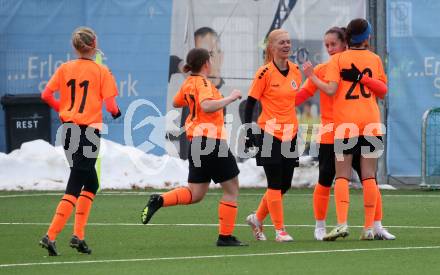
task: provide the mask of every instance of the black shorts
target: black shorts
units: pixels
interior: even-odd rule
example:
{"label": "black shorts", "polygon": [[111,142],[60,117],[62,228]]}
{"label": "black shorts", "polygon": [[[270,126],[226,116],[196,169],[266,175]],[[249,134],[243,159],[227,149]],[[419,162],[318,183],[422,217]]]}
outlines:
{"label": "black shorts", "polygon": [[[324,186],[331,187],[335,177],[336,172],[335,167],[335,157],[334,144],[319,144],[319,153],[318,157],[319,163],[319,183]],[[359,178],[361,178],[360,161],[360,152],[356,152],[353,156],[352,165],[353,169],[358,173]]]}
{"label": "black shorts", "polygon": [[[335,139],[335,150],[334,150],[336,154],[350,154],[354,155],[355,154],[376,153],[379,151],[383,151],[384,147],[383,140],[381,136],[367,136],[369,137],[362,136],[357,137],[349,138],[342,139]],[[347,144],[351,144],[350,148],[346,148]]]}
{"label": "black shorts", "polygon": [[[188,183],[206,183],[212,181],[219,183],[232,179],[238,175],[240,171],[239,170],[235,158],[232,154],[225,140],[208,138],[206,137],[193,137],[190,143],[190,149],[188,154],[189,168]],[[206,153],[200,152],[200,150],[208,150]]]}
{"label": "black shorts", "polygon": [[85,125],[78,125],[71,123],[63,123],[63,127],[62,136],[64,152],[68,161],[70,167],[73,169],[88,171],[94,170],[96,161],[99,153],[100,141],[100,131],[95,128],[89,127]]}
{"label": "black shorts", "polygon": [[299,167],[299,158],[296,143],[297,137],[295,136],[291,141],[287,141],[283,142],[277,138],[263,131],[261,132],[263,133],[255,135],[255,142],[258,149],[258,153],[256,155],[256,160],[257,166],[276,165],[286,164],[291,165],[295,167]]}

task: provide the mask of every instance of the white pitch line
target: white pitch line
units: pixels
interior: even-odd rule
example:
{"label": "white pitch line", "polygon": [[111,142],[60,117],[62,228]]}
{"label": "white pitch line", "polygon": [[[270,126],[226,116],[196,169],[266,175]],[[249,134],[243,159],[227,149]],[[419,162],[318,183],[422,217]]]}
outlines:
{"label": "white pitch line", "polygon": [[39,194],[18,194],[4,195],[0,195],[0,198],[10,198],[27,197],[31,197],[48,196],[53,196],[57,195],[59,196],[63,194],[61,193],[43,193]]}
{"label": "white pitch line", "polygon": [[[141,196],[161,193],[163,192],[101,192],[96,195],[100,196]],[[4,195],[0,195],[0,198],[9,198],[30,197],[52,196],[61,196],[65,193],[39,193],[35,194],[18,194]],[[245,194],[240,194],[240,196],[261,196],[264,194],[252,193],[243,193]],[[312,196],[312,194],[292,194],[289,196]],[[212,196],[220,196],[223,194],[219,193],[208,193],[205,195]]]}
{"label": "white pitch line", "polygon": [[[166,226],[201,227],[217,227],[219,224],[199,224],[183,223],[169,224],[163,223],[159,224],[151,223],[153,224],[144,225],[140,223],[88,223],[87,226],[143,226],[147,227],[156,226]],[[388,225],[384,227],[391,228],[414,229],[440,229],[440,226],[423,226],[401,225]],[[0,225],[28,225],[43,226],[47,226],[51,223],[26,222],[0,222]],[[289,225],[285,225],[285,227],[305,227],[310,228],[315,227],[315,225],[297,224],[291,224]],[[236,224],[235,227],[247,227],[250,225],[244,224]],[[357,228],[363,228],[363,225],[351,225],[348,227]],[[274,226],[269,224],[265,227],[272,227]],[[328,225],[328,227],[333,227],[337,225]],[[69,223],[67,225],[71,226],[74,224]]]}
{"label": "white pitch line", "polygon": [[[159,192],[140,192],[118,191],[109,191],[103,192],[98,193],[98,196],[138,196],[149,195],[154,194]],[[0,195],[0,198],[9,198],[30,197],[53,196],[61,196],[65,193],[39,193],[35,194],[18,194],[4,195]],[[440,198],[440,195],[411,194],[382,194],[382,197],[403,197],[424,198]],[[283,196],[294,197],[311,197],[313,194],[286,194]],[[240,193],[239,196],[262,196],[264,193]],[[212,192],[205,195],[212,196],[219,196],[223,194],[219,193],[212,193]],[[351,196],[364,196],[360,193],[358,194],[351,194]],[[330,196],[333,197],[333,195]]]}
{"label": "white pitch line", "polygon": [[[98,193],[98,195],[110,196],[115,196],[134,195],[132,196],[147,195],[156,194],[162,192],[101,192],[103,193]],[[410,197],[423,198],[427,197],[434,198],[440,198],[440,195],[435,195],[413,194],[382,194],[382,197]],[[300,197],[310,197],[314,195],[312,194],[290,194],[288,193],[283,196]],[[263,193],[239,193],[239,196],[262,196],[265,194]],[[208,193],[205,195],[216,196],[220,196],[223,194],[221,193]],[[352,196],[363,196],[362,192],[357,194],[349,194]],[[333,193],[329,196],[333,197]]]}
{"label": "white pitch line", "polygon": [[376,251],[420,250],[423,249],[439,249],[440,246],[426,246],[424,247],[399,247],[377,248],[342,249],[334,250],[311,250],[295,251],[277,252],[261,253],[239,254],[235,254],[225,255],[227,254],[211,255],[192,256],[172,257],[148,258],[117,259],[101,260],[75,261],[49,262],[18,263],[16,264],[0,264],[0,268],[29,266],[52,265],[82,264],[103,263],[135,262],[150,261],[185,260],[194,259],[206,259],[225,258],[244,257],[267,256],[292,255],[299,254],[312,254],[335,253],[357,252]]}

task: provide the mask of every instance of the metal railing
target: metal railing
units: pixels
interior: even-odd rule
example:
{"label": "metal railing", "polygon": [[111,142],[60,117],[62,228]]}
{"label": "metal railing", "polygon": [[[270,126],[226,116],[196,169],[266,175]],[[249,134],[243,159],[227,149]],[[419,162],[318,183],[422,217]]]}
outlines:
{"label": "metal railing", "polygon": [[422,126],[422,130],[421,153],[422,151],[421,160],[421,183],[419,187],[429,189],[440,189],[440,108],[431,108],[424,113],[423,118]]}

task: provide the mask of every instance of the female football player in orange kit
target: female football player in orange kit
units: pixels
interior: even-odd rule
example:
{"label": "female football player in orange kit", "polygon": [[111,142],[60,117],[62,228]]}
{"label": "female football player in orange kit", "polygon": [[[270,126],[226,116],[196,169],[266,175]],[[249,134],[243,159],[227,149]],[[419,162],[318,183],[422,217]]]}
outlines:
{"label": "female football player in orange kit", "polygon": [[297,65],[288,60],[291,50],[291,42],[289,34],[285,30],[277,29],[269,33],[266,49],[265,64],[258,69],[249,91],[245,111],[245,123],[251,123],[254,106],[258,100],[263,108],[258,120],[260,134],[254,136],[248,129],[246,147],[256,146],[259,150],[256,156],[257,166],[263,166],[266,175],[268,186],[256,212],[247,217],[247,222],[252,228],[256,240],[267,240],[263,230],[263,221],[269,213],[275,229],[275,240],[279,242],[293,241],[292,237],[287,233],[284,226],[283,195],[290,189],[293,176],[294,168],[298,166],[298,153],[296,149],[296,140],[298,124],[295,108],[295,96],[301,84],[301,74]]}
{"label": "female football player in orange kit", "polygon": [[324,236],[323,240],[332,241],[348,235],[347,221],[349,201],[348,184],[351,177],[351,169],[354,155],[361,154],[360,158],[361,178],[364,194],[364,210],[365,214],[364,227],[361,234],[360,240],[371,240],[375,238],[374,226],[379,192],[377,191],[376,174],[377,160],[383,148],[382,136],[383,132],[378,105],[375,98],[383,98],[387,91],[386,78],[380,57],[368,50],[371,27],[368,21],[361,19],[356,19],[351,21],[347,27],[347,38],[349,49],[339,54],[333,55],[328,63],[325,75],[325,82],[320,80],[313,72],[312,68],[306,65],[304,69],[305,73],[315,84],[320,90],[330,95],[334,95],[333,110],[334,134],[334,143],[336,158],[336,169],[335,198],[338,221],[338,225],[329,233]]}
{"label": "female football player in orange kit", "polygon": [[[316,222],[315,227],[314,236],[316,240],[322,240],[326,234],[326,218],[330,193],[330,189],[336,173],[335,168],[334,138],[333,123],[333,97],[321,92],[320,94],[321,126],[319,135],[317,139],[319,144],[319,180],[315,186],[313,197],[314,214]],[[324,40],[324,44],[329,55],[332,56],[346,50],[347,46],[346,35],[346,28],[332,27],[325,33]],[[392,240],[396,238],[382,227],[381,221],[382,219],[382,202],[379,188],[377,188],[377,202],[374,223],[374,231],[376,239]],[[308,78],[296,97],[296,104],[297,106],[314,95],[317,90],[317,86]],[[318,64],[312,71],[322,82],[324,80],[328,63]],[[353,155],[353,167],[361,179],[360,160],[360,154]],[[348,186],[338,186],[341,187],[348,188]],[[307,63],[306,67],[311,65]]]}
{"label": "female football player in orange kit", "polygon": [[[64,150],[70,166],[70,174],[65,193],[60,202],[46,235],[40,240],[40,245],[48,250],[49,256],[58,256],[55,242],[57,235],[62,231],[74,208],[76,208],[73,235],[69,245],[81,253],[91,254],[91,250],[85,242],[85,228],[94,198],[99,186],[95,165],[99,151],[100,139],[100,131],[102,127],[102,106],[105,101],[106,109],[115,119],[121,115],[115,99],[118,93],[115,80],[107,67],[96,63],[93,59],[97,51],[97,37],[94,31],[87,27],[79,27],[72,33],[72,45],[79,58],[62,64],[51,78],[41,96],[50,106],[58,112],[63,125],[62,135]],[[55,99],[53,95],[58,90],[60,94],[60,100]]]}
{"label": "female football player in orange kit", "polygon": [[193,204],[202,200],[207,193],[211,180],[221,185],[223,189],[223,196],[218,206],[219,224],[219,234],[216,246],[245,246],[233,234],[238,209],[237,200],[239,189],[238,178],[239,170],[234,157],[230,151],[226,139],[226,130],[224,126],[224,119],[223,108],[241,97],[241,91],[235,90],[227,97],[223,97],[218,90],[208,78],[211,68],[210,53],[204,48],[194,48],[188,53],[184,72],[191,72],[191,75],[187,78],[174,98],[173,104],[175,108],[188,106],[190,111],[185,124],[187,137],[190,141],[188,186],[175,189],[160,195],[156,194],[151,195],[149,200],[142,213],[142,223],[147,224],[159,208],[180,205]]}

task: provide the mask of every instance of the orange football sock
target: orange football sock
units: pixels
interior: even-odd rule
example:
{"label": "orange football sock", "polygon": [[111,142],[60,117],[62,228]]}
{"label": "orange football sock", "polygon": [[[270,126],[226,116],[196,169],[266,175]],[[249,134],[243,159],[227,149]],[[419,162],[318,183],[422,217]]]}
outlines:
{"label": "orange football sock", "polygon": [[382,203],[382,199],[380,190],[378,184],[377,187],[377,198],[376,203],[375,214],[374,221],[381,221],[383,217]]}
{"label": "orange football sock", "polygon": [[315,187],[313,195],[313,200],[314,212],[315,220],[319,220],[321,221],[326,219],[326,217],[330,195],[330,187],[327,187],[322,185],[318,182],[315,186]]}
{"label": "orange football sock", "polygon": [[259,221],[262,222],[264,221],[269,212],[267,205],[266,193],[265,193],[261,200],[256,212],[256,216]]}
{"label": "orange football sock", "polygon": [[85,229],[88,219],[92,205],[95,194],[92,193],[87,191],[82,191],[78,199],[76,207],[75,219],[74,226],[74,235],[78,237],[80,240],[84,240],[85,230]]}
{"label": "orange football sock", "polygon": [[237,203],[235,202],[220,201],[218,209],[219,223],[219,234],[222,235],[232,235],[232,234],[234,230],[235,222],[238,210],[237,207]]}
{"label": "orange football sock", "polygon": [[163,207],[165,207],[177,205],[181,204],[185,205],[187,204],[191,204],[192,200],[192,194],[189,188],[185,187],[180,187],[167,192],[161,195],[163,199]]}
{"label": "orange football sock", "polygon": [[270,189],[268,188],[266,192],[266,195],[267,205],[271,218],[273,224],[276,230],[279,230],[284,229],[283,210],[283,203],[282,199],[281,190]]}
{"label": "orange football sock", "polygon": [[364,228],[369,228],[373,227],[374,222],[375,212],[377,197],[377,186],[375,178],[372,178],[368,179],[362,180],[363,187],[364,207],[365,217],[364,224]]}
{"label": "orange football sock", "polygon": [[49,227],[47,234],[48,236],[51,241],[55,240],[57,236],[62,230],[70,217],[72,211],[75,206],[77,199],[74,195],[65,194],[62,198],[57,207],[56,212]]}
{"label": "orange football sock", "polygon": [[335,182],[334,191],[335,202],[336,208],[337,220],[338,224],[347,224],[348,217],[349,203],[349,183],[348,179],[344,178],[337,178]]}

